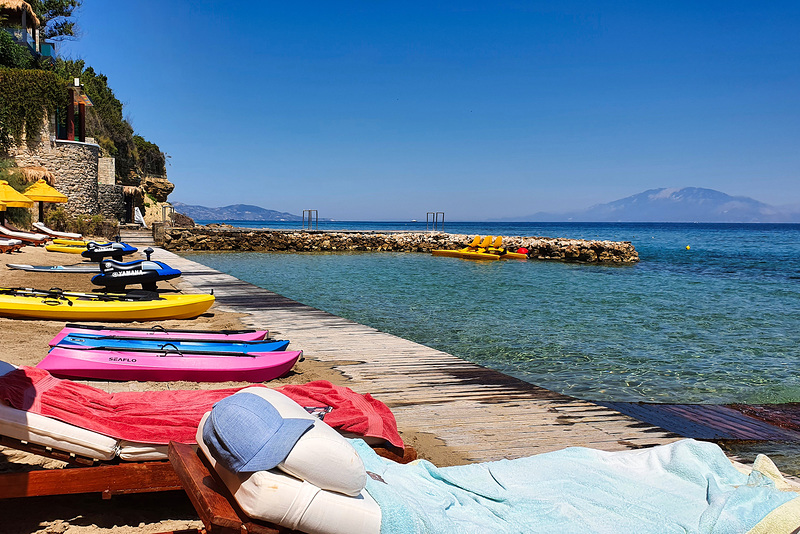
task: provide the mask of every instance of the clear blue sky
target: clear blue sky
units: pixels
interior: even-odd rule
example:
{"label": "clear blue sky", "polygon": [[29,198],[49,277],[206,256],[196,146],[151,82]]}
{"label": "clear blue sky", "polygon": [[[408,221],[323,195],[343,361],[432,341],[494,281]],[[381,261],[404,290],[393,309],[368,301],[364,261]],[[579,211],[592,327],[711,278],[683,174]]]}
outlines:
{"label": "clear blue sky", "polygon": [[800,203],[800,2],[623,2],[469,2],[251,2],[86,0],[77,17],[82,37],[61,47],[62,56],[82,59],[107,77],[135,130],[169,155],[168,178],[177,185],[169,200],[211,206],[245,203],[298,214],[304,209],[319,209],[319,216],[347,220],[424,220],[426,211],[445,211],[448,220],[474,220],[578,209],[659,187],[701,186],[778,205]]}

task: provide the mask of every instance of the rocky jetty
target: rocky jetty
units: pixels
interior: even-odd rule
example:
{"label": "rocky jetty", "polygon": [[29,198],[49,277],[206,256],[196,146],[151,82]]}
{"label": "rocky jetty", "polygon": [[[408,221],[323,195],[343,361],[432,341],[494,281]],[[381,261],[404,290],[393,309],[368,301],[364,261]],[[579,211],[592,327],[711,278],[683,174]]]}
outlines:
{"label": "rocky jetty", "polygon": [[[448,249],[453,250],[465,247],[473,240],[473,235],[422,232],[355,232],[264,230],[235,228],[225,225],[196,226],[191,228],[176,228],[157,225],[155,232],[156,243],[171,251],[276,251],[299,252],[339,251],[408,252],[429,252],[436,249]],[[587,263],[629,264],[639,261],[638,253],[630,242],[620,242],[540,237],[504,237],[504,246],[513,251],[520,247],[527,248],[532,259]]]}

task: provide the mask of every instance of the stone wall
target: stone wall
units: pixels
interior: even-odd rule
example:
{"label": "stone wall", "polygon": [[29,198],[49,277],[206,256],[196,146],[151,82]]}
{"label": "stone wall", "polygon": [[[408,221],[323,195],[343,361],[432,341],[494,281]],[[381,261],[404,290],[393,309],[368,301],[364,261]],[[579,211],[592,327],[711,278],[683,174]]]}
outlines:
{"label": "stone wall", "polygon": [[100,213],[107,217],[112,217],[120,221],[124,221],[126,216],[125,209],[125,205],[123,191],[123,186],[110,184],[98,183],[98,206]]}
{"label": "stone wall", "polygon": [[55,176],[53,187],[70,198],[63,208],[70,214],[89,214],[93,215],[98,213],[98,162],[100,147],[95,142],[90,143],[55,139],[55,117],[44,117],[41,126],[32,143],[12,144],[7,154],[13,158],[19,167],[36,166],[44,167]]}
{"label": "stone wall", "polygon": [[[241,229],[226,227],[200,226],[192,228],[180,228],[160,227],[155,233],[156,242],[168,250],[178,251],[195,250],[216,251],[372,251],[427,252],[437,249],[458,249],[468,245],[474,236],[440,233],[408,232],[386,233],[284,231]],[[520,247],[528,248],[530,257],[534,259],[592,263],[633,263],[639,261],[638,253],[630,242],[596,241],[540,237],[504,237],[504,245],[513,251]]]}
{"label": "stone wall", "polygon": [[116,183],[115,166],[115,158],[107,157],[103,157],[98,159],[98,184],[114,185]]}
{"label": "stone wall", "polygon": [[63,207],[69,214],[98,214],[98,185],[97,181],[99,145],[74,141],[58,140],[45,140],[31,148],[24,143],[20,146],[11,147],[10,154],[15,160],[18,166],[43,166],[55,176],[53,186],[62,193],[68,196],[69,200]]}

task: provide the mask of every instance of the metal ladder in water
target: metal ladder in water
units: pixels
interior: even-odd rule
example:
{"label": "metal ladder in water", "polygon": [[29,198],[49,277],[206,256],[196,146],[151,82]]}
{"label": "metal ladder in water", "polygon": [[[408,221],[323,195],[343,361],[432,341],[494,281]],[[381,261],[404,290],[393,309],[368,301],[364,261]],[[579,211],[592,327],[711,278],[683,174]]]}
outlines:
{"label": "metal ladder in water", "polygon": [[[445,215],[444,212],[426,212],[426,231],[443,231]],[[441,216],[441,220],[439,220],[439,216]]]}

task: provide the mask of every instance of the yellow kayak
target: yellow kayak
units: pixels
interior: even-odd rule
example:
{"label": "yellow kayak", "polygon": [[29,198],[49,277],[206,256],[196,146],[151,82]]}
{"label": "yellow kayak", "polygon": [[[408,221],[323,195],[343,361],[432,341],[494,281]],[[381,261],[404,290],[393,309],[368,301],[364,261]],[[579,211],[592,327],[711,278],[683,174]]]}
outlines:
{"label": "yellow kayak", "polygon": [[73,293],[56,290],[8,289],[0,288],[0,316],[72,321],[139,321],[193,318],[207,311],[215,300],[214,296],[206,294],[184,295],[159,295],[154,299],[134,295],[95,293]]}
{"label": "yellow kayak", "polygon": [[81,254],[83,251],[87,250],[85,245],[78,245],[56,244],[49,244],[44,247],[47,251],[67,253],[77,254]]}
{"label": "yellow kayak", "polygon": [[53,244],[63,245],[76,246],[84,247],[85,248],[89,241],[68,239],[57,238],[52,240]]}
{"label": "yellow kayak", "polygon": [[512,259],[527,260],[527,255],[523,254],[508,252],[501,254],[496,254],[483,252],[479,252],[459,250],[432,250],[432,256],[455,257],[465,259],[494,261],[492,260]]}

